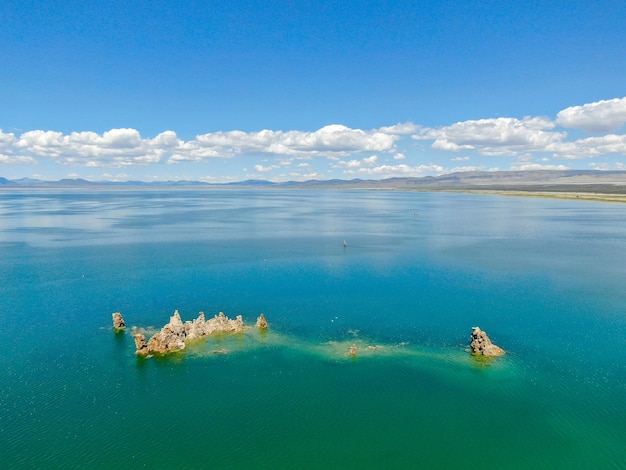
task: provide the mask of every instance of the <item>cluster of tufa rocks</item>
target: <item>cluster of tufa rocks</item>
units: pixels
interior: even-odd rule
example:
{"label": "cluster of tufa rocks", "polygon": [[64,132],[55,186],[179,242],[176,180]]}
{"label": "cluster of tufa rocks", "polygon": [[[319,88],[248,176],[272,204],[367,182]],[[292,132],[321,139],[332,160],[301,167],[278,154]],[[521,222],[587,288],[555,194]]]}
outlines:
{"label": "cluster of tufa rocks", "polygon": [[472,329],[470,346],[473,354],[477,355],[493,357],[505,354],[504,350],[498,346],[492,343],[487,334],[478,327],[473,327]]}
{"label": "cluster of tufa rocks", "polygon": [[[237,333],[245,331],[246,327],[243,322],[242,316],[238,315],[235,319],[230,319],[221,312],[210,319],[206,320],[202,311],[195,320],[183,322],[177,309],[168,323],[147,341],[143,334],[135,332],[134,336],[137,354],[145,356],[154,353],[164,354],[185,349],[185,342],[216,333]],[[257,322],[257,326],[262,321],[264,325],[263,329],[267,329],[267,323],[262,313]]]}
{"label": "cluster of tufa rocks", "polygon": [[[136,348],[136,354],[146,356],[155,353],[164,354],[185,349],[185,342],[216,333],[237,333],[245,331],[248,327],[244,325],[242,316],[238,315],[235,319],[230,319],[221,312],[210,319],[206,320],[202,311],[195,320],[183,322],[178,311],[176,309],[168,323],[147,341],[144,334],[134,331],[134,337]],[[491,342],[487,334],[478,327],[472,327],[470,347],[473,355],[495,357],[505,354],[504,350]],[[112,313],[113,326],[116,332],[125,328],[125,322],[120,312]],[[268,327],[267,320],[262,312],[256,322],[256,327],[264,332]],[[348,355],[355,359],[357,353],[357,346],[353,343],[348,351]],[[222,349],[214,351],[215,354],[225,354],[227,350]],[[369,347],[374,349],[379,347]]]}

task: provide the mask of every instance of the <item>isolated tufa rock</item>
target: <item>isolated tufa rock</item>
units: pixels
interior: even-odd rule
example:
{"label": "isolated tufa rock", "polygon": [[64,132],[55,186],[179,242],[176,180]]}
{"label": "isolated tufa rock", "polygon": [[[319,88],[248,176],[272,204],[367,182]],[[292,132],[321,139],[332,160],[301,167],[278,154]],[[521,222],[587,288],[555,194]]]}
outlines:
{"label": "isolated tufa rock", "polygon": [[265,330],[268,328],[268,324],[265,318],[263,313],[261,313],[256,322],[256,327],[261,330]]}
{"label": "isolated tufa rock", "polygon": [[491,342],[487,334],[478,327],[473,327],[472,329],[470,346],[473,354],[492,357],[499,356],[506,354],[504,350]]}
{"label": "isolated tufa rock", "polygon": [[221,312],[213,318],[206,320],[203,312],[200,312],[196,320],[183,322],[177,309],[171,319],[159,332],[154,335],[145,344],[145,338],[143,338],[143,344],[140,337],[144,335],[135,335],[135,341],[137,349],[137,354],[146,355],[153,353],[165,354],[171,352],[185,349],[185,341],[192,340],[215,333],[221,332],[230,333],[243,332],[245,328],[241,314],[234,319],[230,319]]}
{"label": "isolated tufa rock", "polygon": [[123,318],[120,312],[114,312],[116,313],[112,313],[113,327],[115,329],[121,329],[125,328],[125,323]]}

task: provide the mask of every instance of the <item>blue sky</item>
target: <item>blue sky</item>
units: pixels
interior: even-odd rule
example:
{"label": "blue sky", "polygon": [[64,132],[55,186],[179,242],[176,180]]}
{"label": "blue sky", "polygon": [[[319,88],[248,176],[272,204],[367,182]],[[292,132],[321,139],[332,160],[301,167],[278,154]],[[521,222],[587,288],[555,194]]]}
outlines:
{"label": "blue sky", "polygon": [[106,1],[5,1],[0,6],[0,177],[53,179],[79,177],[95,180],[144,180],[191,179],[220,182],[262,178],[276,181],[339,178],[379,179],[394,176],[421,176],[468,170],[559,168],[586,169],[626,169],[626,6],[624,1],[340,1]]}

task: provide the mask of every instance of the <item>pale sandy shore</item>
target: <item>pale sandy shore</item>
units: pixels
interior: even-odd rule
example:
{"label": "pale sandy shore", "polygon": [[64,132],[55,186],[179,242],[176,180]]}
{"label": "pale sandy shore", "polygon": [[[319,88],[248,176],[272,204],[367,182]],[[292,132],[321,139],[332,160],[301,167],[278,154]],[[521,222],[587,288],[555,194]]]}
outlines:
{"label": "pale sandy shore", "polygon": [[[275,190],[291,189],[314,190],[358,190],[381,191],[438,192],[496,195],[518,197],[544,198],[626,203],[626,172],[620,172],[624,173],[625,181],[594,181],[588,178],[577,184],[561,184],[550,181],[537,184],[529,184],[524,181],[516,181],[509,190],[505,184],[450,184],[433,184],[431,180],[418,184],[412,179],[400,179],[377,181],[349,181],[290,183],[278,183],[274,185],[166,185],[117,185],[92,183],[88,185],[68,186],[58,182],[54,182],[41,186],[8,186],[0,185],[0,192],[22,191],[26,192],[37,191],[125,191],[232,190],[260,189]],[[502,181],[507,179],[501,176]]]}
{"label": "pale sandy shore", "polygon": [[626,203],[626,194],[613,194],[582,192],[561,192],[539,191],[505,190],[490,190],[468,189],[462,190],[445,190],[441,192],[455,192],[460,193],[483,194],[519,197],[547,198],[558,199],[578,200],[593,201]]}

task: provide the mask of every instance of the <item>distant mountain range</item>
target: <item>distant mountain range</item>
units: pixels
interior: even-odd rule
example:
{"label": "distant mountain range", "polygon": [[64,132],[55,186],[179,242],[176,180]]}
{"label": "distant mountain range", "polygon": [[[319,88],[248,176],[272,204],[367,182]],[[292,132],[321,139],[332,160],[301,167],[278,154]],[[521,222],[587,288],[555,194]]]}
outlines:
{"label": "distant mountain range", "polygon": [[133,181],[119,182],[99,181],[95,182],[82,179],[64,179],[57,181],[49,181],[27,178],[11,180],[0,177],[0,189],[39,188],[63,189],[82,188],[123,188],[208,187],[245,187],[256,188],[261,187],[327,189],[362,189],[432,191],[461,190],[547,191],[559,191],[611,193],[626,194],[626,171],[566,170],[538,170],[531,171],[461,172],[432,177],[420,177],[392,178],[380,180],[364,180],[360,179],[344,180],[337,179],[325,180],[312,180],[301,182],[294,181],[278,183],[262,180],[247,180],[235,183],[215,184],[190,180],[154,182]]}

